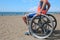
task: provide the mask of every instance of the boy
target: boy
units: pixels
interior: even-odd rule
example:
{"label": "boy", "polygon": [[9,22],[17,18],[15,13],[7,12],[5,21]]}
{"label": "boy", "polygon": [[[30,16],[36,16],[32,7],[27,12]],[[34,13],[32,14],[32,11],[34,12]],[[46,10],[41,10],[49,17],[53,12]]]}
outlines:
{"label": "boy", "polygon": [[[27,17],[32,18],[34,15],[39,16],[42,12],[42,14],[46,14],[50,7],[50,2],[49,4],[48,0],[40,0],[39,5],[37,11],[37,13],[30,14],[23,16],[23,19],[26,24],[28,23],[26,21]],[[25,33],[27,35],[31,34],[29,32],[29,31]],[[46,8],[46,6],[47,6],[47,7]]]}

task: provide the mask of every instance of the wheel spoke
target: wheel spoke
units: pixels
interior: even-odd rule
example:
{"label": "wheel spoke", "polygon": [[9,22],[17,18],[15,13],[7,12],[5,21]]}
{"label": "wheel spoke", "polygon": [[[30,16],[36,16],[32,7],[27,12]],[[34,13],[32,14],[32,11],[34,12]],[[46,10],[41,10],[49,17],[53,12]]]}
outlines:
{"label": "wheel spoke", "polygon": [[33,22],[35,25],[39,25],[39,24],[33,21]]}

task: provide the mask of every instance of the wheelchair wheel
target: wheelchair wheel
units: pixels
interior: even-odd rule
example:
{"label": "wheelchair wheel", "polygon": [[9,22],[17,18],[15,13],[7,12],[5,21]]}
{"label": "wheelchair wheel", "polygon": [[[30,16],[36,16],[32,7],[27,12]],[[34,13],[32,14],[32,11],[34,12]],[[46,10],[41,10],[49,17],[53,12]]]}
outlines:
{"label": "wheelchair wheel", "polygon": [[56,27],[57,25],[57,21],[55,17],[54,16],[50,14],[45,14],[52,18],[54,25],[54,31]]}
{"label": "wheelchair wheel", "polygon": [[29,30],[31,34],[31,35],[37,38],[46,38],[50,36],[52,34],[53,30],[53,26],[54,26],[52,21],[51,18],[50,18],[46,15],[41,15],[39,16],[34,16],[31,21],[30,28],[29,26]]}

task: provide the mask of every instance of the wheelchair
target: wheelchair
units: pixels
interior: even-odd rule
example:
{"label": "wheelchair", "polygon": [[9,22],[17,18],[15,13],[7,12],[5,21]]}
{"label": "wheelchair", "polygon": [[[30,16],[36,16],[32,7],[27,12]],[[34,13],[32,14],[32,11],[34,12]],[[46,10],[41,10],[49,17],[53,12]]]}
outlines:
{"label": "wheelchair", "polygon": [[51,35],[55,29],[57,25],[57,21],[55,17],[53,15],[49,14],[44,15],[44,14],[39,15],[41,16],[33,16],[33,18],[27,18],[27,24],[30,26],[28,28],[31,35],[36,38],[48,38],[50,35],[51,37]]}

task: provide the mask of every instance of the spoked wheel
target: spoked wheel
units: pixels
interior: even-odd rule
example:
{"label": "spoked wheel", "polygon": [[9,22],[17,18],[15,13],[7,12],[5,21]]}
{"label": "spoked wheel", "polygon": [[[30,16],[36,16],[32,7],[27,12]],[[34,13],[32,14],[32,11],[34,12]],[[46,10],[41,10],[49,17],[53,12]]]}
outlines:
{"label": "spoked wheel", "polygon": [[56,19],[53,15],[49,14],[45,14],[47,15],[51,18],[52,18],[54,25],[54,31],[57,25],[57,20]]}
{"label": "spoked wheel", "polygon": [[30,27],[29,28],[31,35],[37,38],[46,38],[50,36],[52,34],[53,30],[53,26],[54,26],[52,21],[51,18],[47,17],[49,16],[43,15],[39,15],[41,16],[34,16],[31,21]]}

